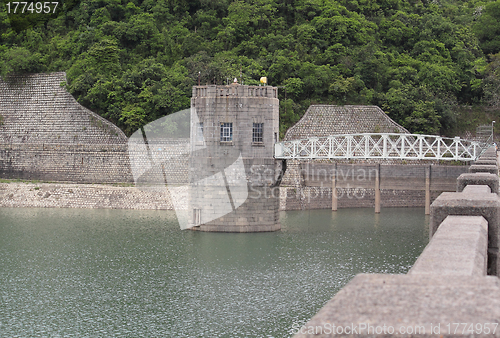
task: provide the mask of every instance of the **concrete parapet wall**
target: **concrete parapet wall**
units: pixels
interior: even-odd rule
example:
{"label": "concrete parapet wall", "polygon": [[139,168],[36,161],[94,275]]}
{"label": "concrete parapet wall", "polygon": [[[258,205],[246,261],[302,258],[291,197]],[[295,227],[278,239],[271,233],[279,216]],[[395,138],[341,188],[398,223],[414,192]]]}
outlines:
{"label": "concrete parapet wall", "polygon": [[494,192],[498,194],[499,188],[499,179],[498,175],[487,173],[469,173],[467,174],[462,174],[458,177],[457,182],[457,192],[462,192],[466,186],[471,185],[486,185],[490,187],[491,192]]}
{"label": "concrete parapet wall", "polygon": [[490,173],[496,175],[498,175],[498,167],[494,165],[480,165],[474,164],[469,167],[469,172],[472,173],[482,173],[480,172]]}
{"label": "concrete parapet wall", "polygon": [[448,275],[481,276],[486,275],[487,267],[488,231],[488,222],[481,216],[447,216],[445,220],[441,223],[437,231],[432,238],[409,272],[410,275]]}
{"label": "concrete parapet wall", "polygon": [[[404,275],[360,274],[355,277],[310,320],[298,331],[294,338],[329,337],[446,337],[460,336],[465,337],[498,337],[498,323],[500,319],[500,282],[497,277],[489,276],[476,277],[466,276],[455,276],[446,279],[441,275]],[[455,323],[467,323],[467,330],[470,325],[480,323],[481,327],[475,328],[463,334],[464,324],[457,330]]]}
{"label": "concrete parapet wall", "polygon": [[500,224],[500,200],[497,194],[489,192],[490,190],[488,186],[469,186],[462,192],[454,193],[447,192],[440,195],[431,205],[431,216],[429,228],[430,236],[432,237],[440,225],[448,215],[475,216],[483,216],[488,222],[489,233],[488,236],[488,274],[495,275],[500,271],[498,256],[498,249],[500,241],[498,228]]}
{"label": "concrete parapet wall", "polygon": [[497,163],[497,161],[493,159],[479,159],[475,161],[474,160],[473,164],[478,165],[496,165]]}
{"label": "concrete parapet wall", "polygon": [[[430,235],[431,240],[407,275],[359,274],[341,290],[308,322],[296,332],[295,338],[314,337],[333,337],[354,335],[360,337],[389,336],[405,337],[410,336],[424,337],[449,336],[490,337],[499,335],[498,326],[500,318],[500,271],[498,255],[500,218],[500,200],[498,196],[498,175],[478,174],[463,174],[457,184],[457,192],[442,193],[431,205]],[[495,150],[489,149],[485,156],[497,155]],[[456,323],[467,323],[460,329],[456,328]]]}

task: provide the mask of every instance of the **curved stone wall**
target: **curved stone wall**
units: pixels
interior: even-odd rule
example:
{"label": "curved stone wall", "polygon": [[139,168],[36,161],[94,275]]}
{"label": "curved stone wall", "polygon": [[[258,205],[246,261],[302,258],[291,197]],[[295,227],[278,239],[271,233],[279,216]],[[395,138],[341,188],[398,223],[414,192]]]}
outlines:
{"label": "curved stone wall", "polygon": [[11,78],[7,81],[0,80],[0,177],[50,181],[60,181],[84,183],[132,182],[129,160],[127,152],[127,137],[118,127],[77,103],[64,87],[66,76],[63,72],[47,74],[35,74]]}
{"label": "curved stone wall", "polygon": [[385,112],[377,106],[348,105],[344,106],[324,105],[311,105],[302,118],[292,127],[286,133],[284,138],[285,142],[289,140],[304,139],[311,137],[321,137],[339,134],[368,133],[409,133],[407,130],[389,118]]}
{"label": "curved stone wall", "polygon": [[79,104],[65,88],[66,76],[64,72],[47,74],[36,74],[12,78],[7,82],[0,79],[0,113],[3,117],[3,124],[0,128],[0,143],[13,143],[34,144],[47,143],[70,144],[126,144],[127,138],[123,132],[113,124]]}

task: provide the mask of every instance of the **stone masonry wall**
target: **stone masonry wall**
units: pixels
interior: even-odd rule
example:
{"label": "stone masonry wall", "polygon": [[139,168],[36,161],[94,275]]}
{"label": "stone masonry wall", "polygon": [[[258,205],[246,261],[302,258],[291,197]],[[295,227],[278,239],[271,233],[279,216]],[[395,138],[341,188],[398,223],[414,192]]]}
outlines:
{"label": "stone masonry wall", "polygon": [[0,177],[44,180],[49,181],[64,181],[81,183],[132,182],[127,149],[127,138],[119,128],[80,105],[64,88],[66,77],[64,72],[21,76],[4,81],[0,80],[0,113],[2,120],[0,127]]}
{"label": "stone masonry wall", "polygon": [[[248,86],[235,83],[227,86],[201,86],[193,87],[193,94],[191,102],[192,121],[197,119],[202,126],[203,141],[193,145],[193,151],[190,155],[190,206],[192,210],[189,214],[193,228],[202,231],[243,232],[276,231],[280,229],[279,220],[279,193],[274,193],[270,185],[274,183],[279,162],[274,159],[274,143],[279,131],[279,101],[277,97],[277,88],[269,86]],[[254,124],[260,124],[262,133],[259,138],[254,138]],[[221,136],[224,130],[228,136],[223,140]]]}
{"label": "stone masonry wall", "polygon": [[[1,184],[0,189],[0,206],[41,207],[76,207],[172,209],[169,194],[151,191],[146,192],[130,187],[113,187],[106,185],[86,185],[81,183],[133,183],[130,165],[129,154],[133,155],[134,147],[127,147],[127,137],[116,126],[78,104],[63,86],[66,79],[65,72],[24,76],[11,79],[7,82],[0,80],[0,178],[13,178],[59,182],[80,183],[76,185],[55,183],[31,186],[23,183]],[[285,139],[301,138],[344,133],[377,132],[408,132],[387,117],[380,108],[373,106],[311,106],[302,119],[287,132]],[[308,186],[299,172],[302,162],[288,160],[288,167],[280,188],[280,210],[312,208],[331,208],[331,186],[326,183],[324,187]],[[381,206],[423,206],[423,191],[385,189],[381,186]],[[175,184],[184,185],[187,181],[187,172],[169,173],[170,167],[177,169],[187,165],[175,161],[186,162],[186,158],[173,156],[185,145],[172,145],[167,141],[155,142],[152,151],[172,152],[171,157],[175,163],[167,163],[163,168]],[[343,188],[343,196],[338,201],[338,207],[372,207],[374,203],[374,189]],[[260,91],[273,89],[268,87],[255,89]],[[317,165],[326,161],[311,161]],[[348,198],[363,194],[363,198]],[[253,89],[242,85],[239,89]],[[275,136],[265,134],[267,140]],[[254,148],[261,151],[265,148]]]}
{"label": "stone masonry wall", "polygon": [[281,189],[282,202],[279,207],[283,210],[316,209],[332,208],[332,176],[336,169],[337,208],[366,207],[375,207],[375,178],[379,169],[381,200],[381,207],[425,207],[425,173],[428,169],[430,173],[430,181],[431,203],[442,191],[455,191],[457,177],[468,171],[469,166],[431,165],[382,165],[362,163],[355,164],[329,163],[319,163],[313,162],[296,163],[286,168],[289,175],[288,184],[282,184]]}
{"label": "stone masonry wall", "polygon": [[344,106],[322,105],[311,105],[302,118],[292,127],[287,132],[284,138],[284,141],[300,139],[305,139],[311,137],[321,137],[339,134],[370,133],[409,133],[406,129],[401,126],[388,117],[386,113],[376,106],[362,106],[348,105]]}
{"label": "stone masonry wall", "polygon": [[[331,191],[331,187],[304,187],[300,189],[289,187],[281,187],[281,201],[280,210],[331,209],[332,205]],[[381,189],[381,207],[425,207],[425,191],[409,190]],[[338,208],[373,208],[375,204],[375,193],[374,189],[349,189],[337,188],[337,193],[338,199],[337,204]],[[441,191],[431,191],[431,203],[440,195]]]}
{"label": "stone masonry wall", "polygon": [[167,191],[162,192],[150,191],[142,191],[134,187],[117,187],[108,185],[104,185],[49,183],[0,183],[0,207],[28,207],[57,208],[93,208],[118,209],[173,210],[170,197]]}

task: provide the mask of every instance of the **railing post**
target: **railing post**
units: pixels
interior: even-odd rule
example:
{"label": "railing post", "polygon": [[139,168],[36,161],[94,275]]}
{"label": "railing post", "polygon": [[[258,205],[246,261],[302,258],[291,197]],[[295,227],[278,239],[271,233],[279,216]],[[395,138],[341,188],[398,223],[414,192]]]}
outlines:
{"label": "railing post", "polygon": [[425,137],[421,136],[419,138],[419,158],[422,159],[423,159],[424,155],[423,157],[423,142],[424,138]]}
{"label": "railing post", "polygon": [[441,155],[440,151],[441,139],[439,136],[437,139],[437,159],[440,159]]}
{"label": "railing post", "polygon": [[371,137],[370,135],[366,135],[364,136],[365,144],[365,152],[364,157],[367,158],[369,154],[369,146]]}
{"label": "railing post", "polygon": [[401,139],[401,147],[400,158],[403,158],[404,156],[404,145],[406,137],[407,136],[403,135],[399,138]]}
{"label": "railing post", "polygon": [[347,145],[346,158],[350,158],[352,157],[351,150],[351,137],[349,136],[347,136]]}
{"label": "railing post", "polygon": [[380,186],[380,164],[377,164],[376,167],[375,186],[375,213],[380,213],[381,209],[381,205]]}
{"label": "railing post", "polygon": [[388,156],[387,142],[387,138],[390,136],[387,135],[382,135],[383,139],[383,155],[382,153],[383,158],[387,158]]}
{"label": "railing post", "polygon": [[309,157],[312,159],[316,157],[317,145],[319,138],[314,137],[309,139],[310,141],[310,153]]}

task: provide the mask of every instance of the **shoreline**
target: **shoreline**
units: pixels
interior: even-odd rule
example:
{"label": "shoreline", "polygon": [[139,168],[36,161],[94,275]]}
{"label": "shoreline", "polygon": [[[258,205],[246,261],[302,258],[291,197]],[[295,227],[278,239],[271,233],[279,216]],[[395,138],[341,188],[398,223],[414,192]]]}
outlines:
{"label": "shoreline", "polygon": [[[105,209],[154,210],[174,210],[170,195],[167,189],[163,192],[142,190],[127,183],[91,184],[60,182],[48,182],[9,180],[1,179],[0,184],[0,207],[23,208],[72,208]],[[331,209],[331,188],[281,186],[279,190],[279,210],[298,210]],[[382,200],[382,207],[423,207],[425,199],[423,191],[403,190],[381,190]],[[338,199],[338,207],[343,208],[374,208],[374,189],[364,189],[362,198],[354,198],[357,189],[347,189],[345,195]],[[439,192],[433,192],[432,201],[436,196]],[[182,208],[187,210],[187,204]],[[187,195],[187,186],[185,191]]]}
{"label": "shoreline", "polygon": [[0,182],[0,207],[24,207],[57,208],[83,208],[116,209],[157,210],[173,210],[173,206],[170,199],[168,192],[163,193],[152,191],[143,191],[133,186],[118,186],[102,184],[85,184],[52,182],[48,183],[44,182],[25,182],[13,181],[8,183],[4,182]]}

